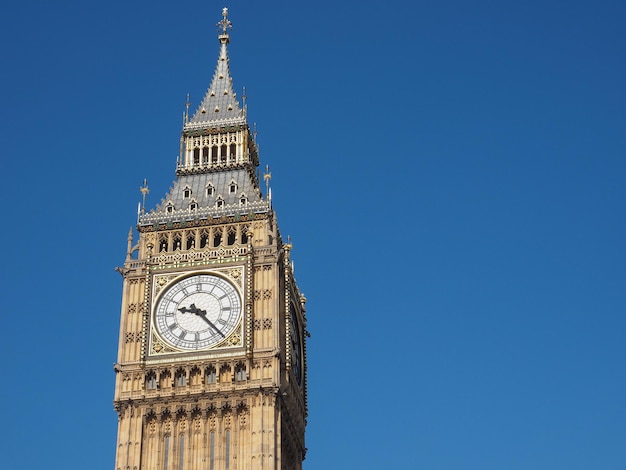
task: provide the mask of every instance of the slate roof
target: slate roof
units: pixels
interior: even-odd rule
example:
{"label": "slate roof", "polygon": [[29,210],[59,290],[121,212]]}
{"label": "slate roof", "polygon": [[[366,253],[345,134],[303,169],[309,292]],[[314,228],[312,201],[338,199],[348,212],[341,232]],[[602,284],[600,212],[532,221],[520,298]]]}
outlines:
{"label": "slate roof", "polygon": [[[220,172],[188,175],[184,175],[175,180],[173,186],[155,210],[142,214],[139,218],[140,225],[219,217],[223,215],[242,215],[252,213],[262,213],[270,211],[270,203],[262,198],[260,191],[254,185],[247,169],[233,169]],[[234,192],[229,191],[232,181],[237,185]],[[223,201],[223,205],[218,208],[217,203],[218,197]],[[185,197],[185,189],[191,190],[189,196]],[[211,195],[206,189],[210,187],[214,187]],[[190,204],[196,203],[196,208],[192,210]],[[245,202],[240,201],[245,195]],[[168,206],[172,207],[168,211]]]}
{"label": "slate roof", "polygon": [[[219,196],[227,206],[233,204],[239,205],[240,199],[244,195],[250,202],[262,200],[259,191],[252,184],[248,171],[244,169],[233,169],[220,172],[205,174],[182,175],[178,178],[162,202],[157,206],[156,211],[164,211],[168,203],[173,204],[174,209],[187,209],[192,200],[201,208],[214,207]],[[231,193],[230,186],[233,181],[238,189]],[[184,192],[187,187],[191,192],[190,196],[185,199]],[[210,186],[214,188],[212,195],[208,195],[207,188]]]}
{"label": "slate roof", "polygon": [[[271,210],[270,202],[263,199],[255,176],[250,168],[238,166],[219,170],[206,171],[190,174],[180,174],[170,190],[153,211],[139,215],[139,225],[147,225],[207,218],[265,212]],[[216,69],[210,86],[202,102],[193,117],[184,125],[183,132],[228,124],[247,124],[245,115],[236,98],[233,88],[230,74],[227,47],[229,36],[226,32],[226,26],[230,24],[224,15],[224,31],[219,36],[221,47]],[[233,181],[236,185],[236,190],[231,193],[230,186]],[[210,186],[215,189],[210,194],[206,189]],[[218,207],[217,202],[219,197],[224,202]],[[185,189],[191,192],[185,197]],[[245,195],[245,203],[241,200]],[[191,204],[197,205],[192,209]]]}
{"label": "slate roof", "polygon": [[227,46],[230,38],[226,33],[219,36],[221,45],[216,68],[211,84],[206,93],[203,100],[194,114],[185,127],[195,128],[201,125],[209,125],[213,122],[219,122],[228,121],[234,123],[245,123],[245,115],[237,99],[233,87],[232,79],[230,73]]}

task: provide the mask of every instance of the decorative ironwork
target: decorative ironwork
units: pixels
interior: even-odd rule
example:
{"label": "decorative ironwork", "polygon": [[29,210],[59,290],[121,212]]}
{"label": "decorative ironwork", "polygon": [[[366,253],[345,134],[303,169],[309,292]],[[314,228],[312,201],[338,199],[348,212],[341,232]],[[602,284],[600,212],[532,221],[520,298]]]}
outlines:
{"label": "decorative ironwork", "polygon": [[251,213],[265,213],[270,211],[270,205],[265,201],[250,202],[242,207],[238,204],[225,205],[219,208],[211,207],[206,207],[198,208],[192,212],[186,208],[174,210],[170,213],[153,211],[149,213],[143,214],[139,217],[139,226],[147,226],[157,224],[180,222],[184,221],[189,222],[200,219],[240,216],[247,215]]}
{"label": "decorative ironwork", "polygon": [[227,35],[229,29],[232,29],[232,22],[227,18],[228,14],[228,8],[223,8],[222,13],[223,19],[217,23],[218,32],[221,28],[222,35]]}

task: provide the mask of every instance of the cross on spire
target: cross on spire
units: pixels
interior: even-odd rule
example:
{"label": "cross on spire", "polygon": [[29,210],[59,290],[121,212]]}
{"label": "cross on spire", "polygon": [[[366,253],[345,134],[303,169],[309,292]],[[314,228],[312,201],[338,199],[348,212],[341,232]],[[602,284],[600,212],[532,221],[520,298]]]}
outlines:
{"label": "cross on spire", "polygon": [[232,29],[232,23],[231,21],[227,19],[228,13],[228,8],[223,8],[222,12],[223,18],[220,22],[217,23],[218,32],[221,28],[221,34],[223,35],[227,35],[228,33],[228,29]]}

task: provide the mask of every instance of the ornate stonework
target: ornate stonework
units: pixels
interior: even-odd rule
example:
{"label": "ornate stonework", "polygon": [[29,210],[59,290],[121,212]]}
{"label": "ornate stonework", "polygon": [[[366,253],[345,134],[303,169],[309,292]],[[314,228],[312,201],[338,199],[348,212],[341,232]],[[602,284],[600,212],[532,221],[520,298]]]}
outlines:
{"label": "ornate stonework", "polygon": [[[124,279],[114,405],[119,419],[115,470],[301,470],[306,451],[304,439],[307,413],[306,334],[305,300],[296,284],[290,259],[291,244],[283,242],[267,190],[263,195],[259,184],[257,147],[243,108],[236,99],[228,64],[229,22],[226,9],[219,25],[220,53],[210,88],[193,116],[186,115],[174,185],[154,209],[146,211],[147,182],[140,188],[144,202],[137,222],[138,240],[129,233],[125,265],[117,269]],[[268,189],[271,175],[267,170],[264,177]]]}

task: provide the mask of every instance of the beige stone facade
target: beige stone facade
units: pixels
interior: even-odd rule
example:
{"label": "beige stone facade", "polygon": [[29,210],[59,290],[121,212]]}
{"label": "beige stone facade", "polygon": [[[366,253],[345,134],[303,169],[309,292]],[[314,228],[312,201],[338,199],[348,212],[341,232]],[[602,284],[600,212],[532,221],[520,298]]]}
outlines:
{"label": "beige stone facade", "polygon": [[[125,265],[117,270],[124,276],[114,404],[119,418],[115,469],[120,470],[301,470],[306,451],[304,437],[307,412],[306,381],[306,330],[305,299],[296,284],[290,259],[291,245],[282,240],[269,196],[261,194],[255,170],[258,163],[256,147],[242,110],[234,100],[225,118],[215,110],[205,119],[206,109],[201,109],[184,125],[176,184],[160,206],[150,212],[142,210],[137,228],[138,240],[130,232]],[[222,99],[232,87],[230,83],[220,88],[221,80],[230,79],[226,52],[228,20],[224,13],[218,69],[202,106],[222,106],[211,101],[216,95]]]}

